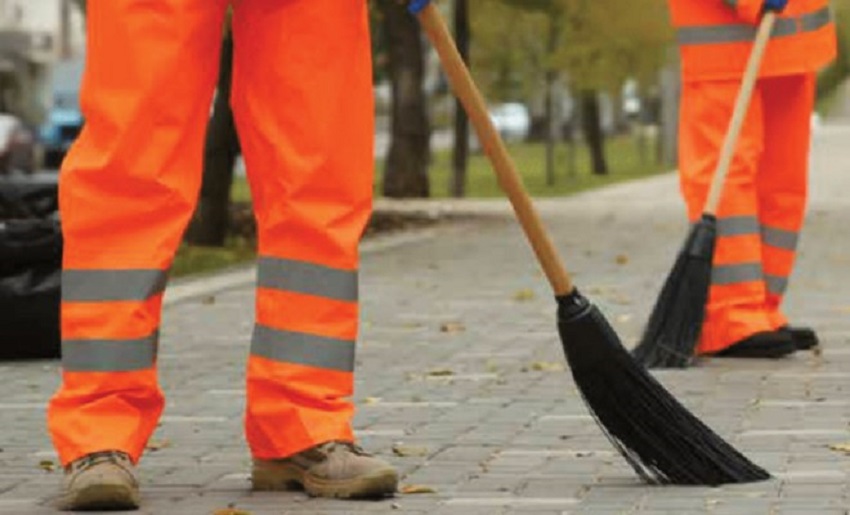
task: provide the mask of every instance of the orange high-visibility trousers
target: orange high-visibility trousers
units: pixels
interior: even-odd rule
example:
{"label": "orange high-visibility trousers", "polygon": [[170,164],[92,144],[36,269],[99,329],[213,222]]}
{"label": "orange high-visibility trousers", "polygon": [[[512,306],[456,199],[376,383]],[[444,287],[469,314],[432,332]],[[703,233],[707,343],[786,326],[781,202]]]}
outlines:
{"label": "orange high-visibility trousers", "polygon": [[[759,78],[737,145],[718,209],[718,234],[707,310],[698,352],[704,354],[717,352],[757,332],[774,330],[788,322],[779,308],[793,267],[799,233],[803,224],[806,205],[810,138],[810,119],[814,104],[815,75],[809,74]],[[740,85],[740,80],[720,81],[686,81],[683,85],[680,116],[680,171],[681,187],[691,221],[697,220],[702,212]]]}
{"label": "orange high-visibility trousers", "polygon": [[[156,372],[161,303],[169,267],[195,205],[201,180],[203,141],[216,79],[227,0],[91,0],[88,4],[87,66],[81,92],[86,125],[63,165],[60,180],[60,204],[65,242],[62,301],[63,382],[48,408],[49,429],[63,465],[91,452],[110,449],[125,451],[137,462],[164,409]],[[235,56],[232,102],[251,184],[259,235],[256,316],[247,371],[246,435],[253,455],[260,458],[284,457],[329,440],[352,441],[354,347],[358,328],[357,276],[359,239],[371,212],[373,113],[367,4],[365,0],[240,0],[233,5]]]}

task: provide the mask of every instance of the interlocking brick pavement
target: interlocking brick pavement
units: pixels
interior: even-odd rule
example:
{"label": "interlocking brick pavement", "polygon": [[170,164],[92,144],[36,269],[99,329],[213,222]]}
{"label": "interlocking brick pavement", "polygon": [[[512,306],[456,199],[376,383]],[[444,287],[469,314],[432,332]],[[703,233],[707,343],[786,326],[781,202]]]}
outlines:
{"label": "interlocking brick pavement", "polygon": [[[475,219],[367,242],[362,266],[362,336],[358,354],[356,429],[363,445],[395,463],[403,474],[403,484],[429,488],[433,493],[403,494],[382,502],[349,502],[309,499],[300,494],[250,493],[247,480],[249,460],[242,434],[243,375],[253,314],[252,270],[239,271],[173,286],[164,313],[160,363],[162,385],[168,397],[166,412],[141,466],[145,514],[208,514],[231,505],[254,514],[306,513],[537,514],[846,514],[850,509],[850,457],[828,446],[849,441],[850,383],[850,179],[850,125],[828,125],[819,132],[815,145],[810,214],[786,307],[794,322],[815,325],[824,340],[823,354],[801,353],[779,362],[711,360],[686,371],[659,371],[656,376],[702,419],[776,476],[765,483],[719,487],[655,487],[642,484],[605,439],[579,399],[564,362],[554,323],[554,303],[545,281],[503,201],[413,203],[391,208],[474,213]],[[635,341],[686,230],[676,177],[671,174],[568,198],[539,201],[540,210],[580,288],[597,302],[628,346]],[[55,362],[0,364],[5,394],[0,406],[0,514],[53,513],[46,503],[61,479],[45,428],[44,405],[58,384],[58,370]]]}

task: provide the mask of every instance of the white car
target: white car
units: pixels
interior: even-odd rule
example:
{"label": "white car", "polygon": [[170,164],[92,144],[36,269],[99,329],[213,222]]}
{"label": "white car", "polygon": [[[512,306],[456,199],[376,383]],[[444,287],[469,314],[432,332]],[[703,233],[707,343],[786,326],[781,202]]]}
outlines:
{"label": "white car", "polygon": [[531,125],[531,119],[528,108],[523,104],[516,102],[494,105],[490,110],[490,116],[496,128],[504,140],[510,142],[518,142],[525,141],[529,136]]}

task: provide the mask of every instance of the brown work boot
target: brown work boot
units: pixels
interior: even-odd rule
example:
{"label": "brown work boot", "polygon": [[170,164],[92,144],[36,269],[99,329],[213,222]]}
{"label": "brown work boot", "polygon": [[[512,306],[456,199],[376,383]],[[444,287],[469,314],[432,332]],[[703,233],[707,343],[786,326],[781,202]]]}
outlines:
{"label": "brown work boot", "polygon": [[105,451],[89,454],[72,462],[66,467],[63,490],[58,500],[58,508],[66,511],[115,510],[126,510],[137,509],[140,503],[139,488],[134,466],[128,454],[116,451]]}
{"label": "brown work boot", "polygon": [[255,459],[253,463],[252,480],[254,490],[282,490],[303,489],[310,495],[320,497],[351,498],[378,498],[392,495],[396,491],[398,479],[395,469],[387,463],[372,456],[356,445],[344,442],[328,442],[311,448],[287,458],[266,460]]}

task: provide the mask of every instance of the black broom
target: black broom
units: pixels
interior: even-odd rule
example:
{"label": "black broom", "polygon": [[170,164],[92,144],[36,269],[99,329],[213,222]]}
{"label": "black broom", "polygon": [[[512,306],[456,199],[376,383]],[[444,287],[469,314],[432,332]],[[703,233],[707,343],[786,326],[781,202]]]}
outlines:
{"label": "black broom", "polygon": [[439,55],[450,84],[467,112],[483,147],[527,237],[554,291],[557,302],[558,327],[563,347],[575,381],[589,409],[608,438],[642,478],[651,483],[713,485],[764,480],[770,477],[766,471],[751,462],[688,411],[625,350],[616,334],[598,309],[576,290],[540,220],[515,167],[487,112],[484,100],[474,83],[437,8],[425,0],[417,0],[410,5]]}
{"label": "black broom", "polygon": [[775,13],[767,11],[761,21],[743,78],[701,219],[692,227],[656,302],[638,346],[633,351],[634,358],[649,368],[685,368],[692,363],[704,320],[710,285],[717,226],[715,215],[740,131],[748,109],[763,55],[775,21]]}

